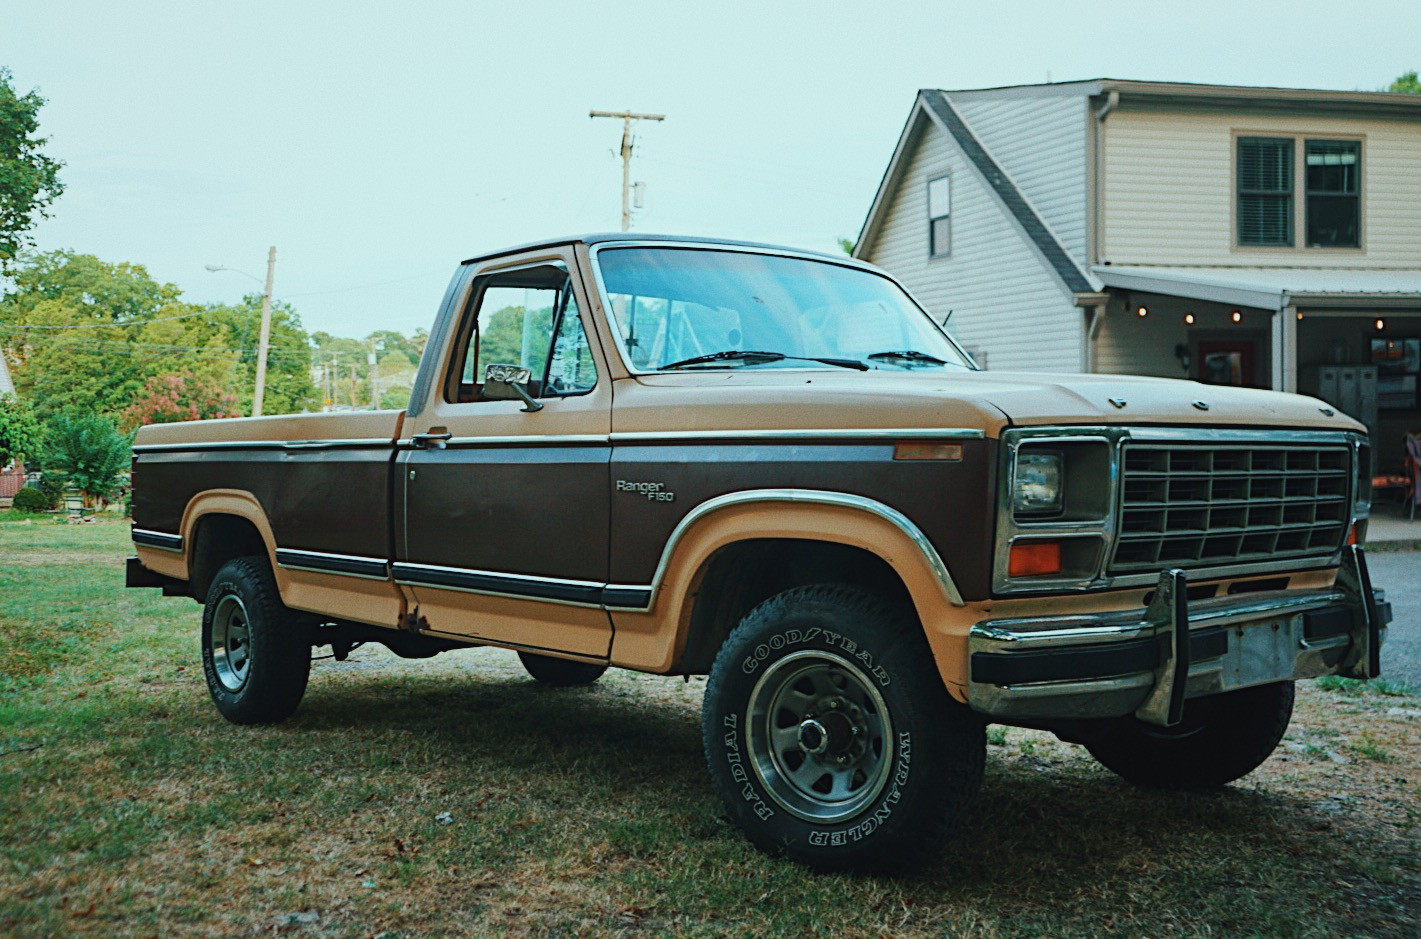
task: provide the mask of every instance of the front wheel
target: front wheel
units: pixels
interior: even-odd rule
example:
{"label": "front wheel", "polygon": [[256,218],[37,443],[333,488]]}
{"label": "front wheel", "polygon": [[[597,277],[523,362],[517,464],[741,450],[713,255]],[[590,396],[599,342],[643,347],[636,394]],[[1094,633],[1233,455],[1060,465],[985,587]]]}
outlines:
{"label": "front wheel", "polygon": [[1088,751],[1105,767],[1135,784],[1161,788],[1197,789],[1221,786],[1252,772],[1274,751],[1289,725],[1294,699],[1294,683],[1282,682],[1187,700],[1181,722],[1173,727],[1157,727],[1131,717],[1114,720],[1086,743]]}
{"label": "front wheel", "polygon": [[823,585],[793,589],[770,599],[751,612],[730,635],[713,665],[703,704],[703,736],[711,777],[730,817],[758,848],[822,870],[878,870],[911,868],[938,849],[980,785],[985,748],[982,719],[948,696],[916,619],[853,587]]}
{"label": "front wheel", "polygon": [[209,691],[218,710],[226,719],[239,724],[277,723],[286,719],[297,709],[307,685],[310,668],[310,636],[283,603],[265,558],[253,556],[234,559],[223,565],[214,578],[207,595],[202,622],[202,660]]}

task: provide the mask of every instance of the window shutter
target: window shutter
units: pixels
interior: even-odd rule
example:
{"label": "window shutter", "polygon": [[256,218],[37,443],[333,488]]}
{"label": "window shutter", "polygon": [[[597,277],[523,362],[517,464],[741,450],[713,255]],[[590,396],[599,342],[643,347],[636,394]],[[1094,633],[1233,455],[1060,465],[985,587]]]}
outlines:
{"label": "window shutter", "polygon": [[1286,246],[1292,244],[1293,141],[1289,139],[1239,137],[1237,170],[1238,188],[1238,243],[1242,245],[1267,245]]}

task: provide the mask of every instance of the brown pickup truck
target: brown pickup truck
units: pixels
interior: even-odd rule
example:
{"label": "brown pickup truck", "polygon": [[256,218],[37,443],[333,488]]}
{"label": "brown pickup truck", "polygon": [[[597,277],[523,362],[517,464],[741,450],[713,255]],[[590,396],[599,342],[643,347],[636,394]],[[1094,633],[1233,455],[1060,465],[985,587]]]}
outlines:
{"label": "brown pickup truck", "polygon": [[1373,676],[1390,609],[1370,586],[1362,548],[1368,510],[1369,450],[1363,426],[1317,400],[1291,395],[1113,375],[1050,376],[983,372],[889,276],[861,262],[758,245],[625,235],[557,240],[474,258],[458,267],[431,333],[407,410],[240,419],[143,427],[134,446],[134,528],[128,582],[203,602],[202,656],[211,696],[235,723],[282,721],[300,704],[313,646],[330,645],[338,658],[371,640],[411,658],[479,644],[516,649],[534,679],[556,685],[590,683],[610,665],[666,675],[708,675],[702,716],[706,760],[729,816],[757,846],[825,870],[912,866],[942,842],[981,781],[987,722],[1042,728],[1084,745],[1109,769],[1143,785],[1214,787],[1250,773],[1274,749],[1290,721],[1294,680],[1322,675]]}

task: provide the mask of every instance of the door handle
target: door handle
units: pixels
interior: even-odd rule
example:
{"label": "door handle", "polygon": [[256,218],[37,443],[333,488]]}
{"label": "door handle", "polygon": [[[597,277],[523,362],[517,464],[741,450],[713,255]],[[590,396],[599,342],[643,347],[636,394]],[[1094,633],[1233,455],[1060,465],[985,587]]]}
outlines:
{"label": "door handle", "polygon": [[411,445],[415,448],[423,449],[428,448],[432,445],[441,445],[452,438],[452,433],[448,431],[436,433],[432,432],[413,435],[411,439]]}

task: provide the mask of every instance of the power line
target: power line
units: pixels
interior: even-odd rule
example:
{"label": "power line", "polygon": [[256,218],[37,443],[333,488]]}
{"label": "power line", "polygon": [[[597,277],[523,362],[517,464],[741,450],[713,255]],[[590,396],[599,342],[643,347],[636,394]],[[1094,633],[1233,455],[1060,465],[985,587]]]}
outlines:
{"label": "power line", "polygon": [[[63,348],[98,349],[111,349],[135,351],[154,350],[161,352],[188,353],[197,356],[221,357],[255,354],[256,348],[244,346],[221,348],[197,347],[155,343],[77,339],[61,339],[57,340],[56,345]],[[315,350],[304,351],[272,349],[268,355],[288,358],[311,359],[316,355]]]}
{"label": "power line", "polygon": [[166,317],[153,318],[147,320],[89,324],[61,325],[20,325],[16,326],[0,325],[0,329],[13,331],[26,330],[59,330],[113,328],[126,328],[154,323],[185,319],[212,314],[221,311],[217,310],[203,310],[190,313]]}
{"label": "power line", "polygon": [[[54,337],[54,345],[69,348],[102,349],[145,349],[163,352],[190,353],[199,356],[222,357],[254,354],[257,350],[251,346],[234,346],[223,348],[123,340],[84,339],[61,337]],[[362,349],[350,350],[312,349],[297,350],[273,348],[268,351],[268,356],[317,361],[333,357],[360,362],[367,356],[367,351]],[[417,367],[411,362],[411,368]]]}

